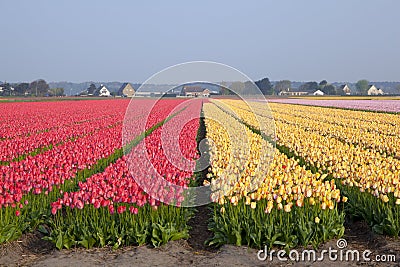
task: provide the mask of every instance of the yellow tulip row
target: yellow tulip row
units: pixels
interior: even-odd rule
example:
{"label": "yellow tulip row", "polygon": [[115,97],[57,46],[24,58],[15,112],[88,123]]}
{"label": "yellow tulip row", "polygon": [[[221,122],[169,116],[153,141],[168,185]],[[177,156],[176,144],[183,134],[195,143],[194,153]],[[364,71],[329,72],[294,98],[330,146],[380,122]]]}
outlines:
{"label": "yellow tulip row", "polygon": [[298,117],[303,117],[322,122],[330,123],[377,133],[385,135],[399,135],[400,133],[398,126],[400,122],[400,117],[396,114],[379,113],[360,111],[330,108],[296,105],[285,105],[274,103],[269,103],[269,107],[275,112],[280,113],[284,113]]}
{"label": "yellow tulip row", "polygon": [[211,181],[212,198],[214,202],[220,202],[226,196],[231,196],[235,195],[242,196],[255,190],[262,181],[262,174],[266,173],[268,168],[268,162],[270,162],[273,156],[274,149],[272,145],[266,142],[258,135],[249,130],[246,126],[242,124],[213,104],[208,103],[203,105],[203,110],[206,118],[205,123],[207,130],[207,138],[211,147],[210,155],[211,157],[211,171],[213,179]]}
{"label": "yellow tulip row", "polygon": [[[311,112],[313,107],[304,107],[305,114],[299,114],[298,109],[300,108],[293,105],[285,105],[285,107],[280,107],[273,103],[272,110],[274,111],[275,119],[290,124],[292,124],[307,130],[316,132],[322,135],[335,137],[344,142],[356,144],[378,151],[381,153],[387,153],[400,158],[400,135],[399,129],[394,129],[399,132],[396,134],[387,134],[388,132],[381,133],[382,129],[387,128],[393,128],[392,124],[396,124],[396,121],[391,120],[386,123],[371,122],[365,123],[354,118],[352,123],[348,122],[350,118],[346,117],[341,122],[341,118],[344,115],[350,116],[352,114],[345,110],[334,109],[335,114],[343,113],[342,116],[337,116],[334,121],[328,121],[325,119],[328,115],[325,116],[327,108],[319,108],[323,109],[324,113],[318,115]],[[395,116],[392,114],[381,114],[391,119],[390,115]],[[378,131],[373,130],[376,126],[380,130]],[[400,125],[400,119],[398,119],[397,125]],[[370,115],[372,113],[364,112]]]}
{"label": "yellow tulip row", "polygon": [[[289,158],[275,149],[259,135],[252,132],[245,126],[213,104],[204,104],[203,109],[206,118],[205,122],[207,129],[207,138],[213,140],[211,144],[212,166],[210,176],[212,189],[215,193],[213,197],[213,201],[223,205],[227,199],[235,206],[244,197],[245,203],[252,208],[256,207],[259,200],[266,199],[268,203],[265,212],[270,213],[274,206],[287,212],[291,211],[293,204],[302,207],[306,198],[311,205],[317,204],[323,209],[334,209],[337,202],[341,201],[340,194],[333,181],[324,181],[324,177],[318,173],[314,174],[299,165],[297,161]],[[273,158],[268,167],[267,161],[253,161],[254,157],[247,159],[248,154],[243,154],[239,161],[232,162],[236,171],[229,170],[227,175],[223,175],[225,169],[230,168],[228,163],[232,154],[233,146],[242,146],[243,140],[250,137],[251,147],[251,154],[256,153],[257,145],[262,144],[270,149],[257,151],[265,156],[257,154],[255,158],[269,158],[273,150]],[[241,173],[238,166],[244,166],[243,161],[248,161],[246,169]],[[231,136],[227,132],[246,133],[246,136],[237,135]],[[228,190],[216,190],[223,188]]]}
{"label": "yellow tulip row", "polygon": [[[269,103],[268,106],[274,113],[285,114],[296,117],[302,117],[307,118],[321,122],[331,123],[336,125],[340,125],[353,128],[385,135],[390,135],[397,136],[400,134],[400,130],[398,126],[400,123],[400,116],[396,114],[378,113],[361,111],[340,109],[321,107],[273,103]],[[265,103],[261,102],[250,102],[251,107],[260,111],[265,108]],[[236,101],[236,104],[241,102]],[[241,104],[241,105],[243,109],[243,104]]]}
{"label": "yellow tulip row", "polygon": [[[335,203],[340,201],[340,190],[336,188],[334,180],[328,181],[324,181],[325,176],[318,173],[314,174],[310,171],[298,165],[298,162],[292,158],[290,159],[285,155],[276,150],[274,160],[263,182],[257,191],[246,197],[246,201],[265,199],[268,201],[265,212],[270,214],[275,202],[279,210],[282,209],[287,212],[290,212],[293,205],[300,207],[304,205],[304,200],[308,198],[308,202],[312,205],[319,204],[322,209],[333,209],[336,207]],[[343,201],[348,200],[344,197]]]}
{"label": "yellow tulip row", "polygon": [[273,115],[271,111],[265,103],[263,107],[259,106],[255,106],[256,102],[246,102],[242,100],[212,100],[213,103],[218,106],[232,114],[234,116],[238,118],[257,129],[267,136],[274,137],[275,135],[275,123]]}
{"label": "yellow tulip row", "polygon": [[[330,173],[336,178],[341,178],[344,185],[355,186],[361,190],[368,192],[379,198],[384,202],[388,202],[388,193],[393,193],[397,199],[395,204],[400,204],[400,160],[390,156],[386,157],[375,151],[371,151],[360,146],[355,146],[352,144],[344,143],[335,138],[308,131],[297,125],[284,122],[280,120],[276,120],[276,132],[278,143],[286,147],[295,152],[298,156],[302,157],[311,164],[324,171]],[[251,124],[251,120],[244,118],[247,123]],[[280,113],[274,113],[274,117],[279,117]],[[309,107],[303,107],[307,110]]]}
{"label": "yellow tulip row", "polygon": [[[325,136],[332,136],[344,142],[360,145],[364,147],[378,151],[383,154],[388,154],[400,158],[400,126],[400,116],[393,114],[380,114],[376,117],[376,113],[336,109],[332,109],[317,107],[270,103],[269,105],[273,113],[275,119],[310,131],[314,131]],[[252,114],[257,113],[261,114],[265,113],[265,103],[253,102],[245,103],[241,101],[229,100],[225,101],[235,112],[242,115],[240,116],[253,125],[261,125],[260,120],[265,125],[270,122],[260,119],[260,116]],[[374,115],[378,120],[372,121]],[[257,122],[252,118],[257,118]]]}
{"label": "yellow tulip row", "polygon": [[282,114],[278,114],[275,119],[285,123],[295,125],[296,127],[300,127],[310,132],[315,132],[320,135],[333,137],[350,144],[354,144],[377,151],[385,155],[387,154],[397,156],[395,157],[400,157],[400,138],[396,136],[387,136],[370,132],[360,129],[356,129],[339,125],[335,125],[327,123],[319,122],[314,120],[301,118],[294,118],[293,116]]}

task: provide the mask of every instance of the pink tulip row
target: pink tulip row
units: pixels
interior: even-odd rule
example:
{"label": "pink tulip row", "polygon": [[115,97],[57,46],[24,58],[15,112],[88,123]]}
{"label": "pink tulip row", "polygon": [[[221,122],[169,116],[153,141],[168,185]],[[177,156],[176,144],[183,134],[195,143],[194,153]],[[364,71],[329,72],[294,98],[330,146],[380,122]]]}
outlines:
{"label": "pink tulip row", "polygon": [[3,103],[0,104],[0,139],[10,139],[21,136],[31,135],[47,131],[58,130],[67,126],[71,126],[75,124],[92,121],[96,121],[105,117],[112,117],[116,115],[122,118],[129,101],[125,100],[99,100],[97,101],[79,101],[47,102],[35,102]]}
{"label": "pink tulip row", "polygon": [[0,182],[0,205],[15,203],[20,201],[23,195],[32,192],[37,195],[45,191],[52,191],[53,186],[63,184],[64,181],[74,177],[77,171],[87,168],[96,163],[99,159],[104,158],[112,154],[116,148],[121,147],[121,142],[119,136],[121,125],[116,127],[103,129],[97,132],[74,141],[69,141],[46,152],[35,156],[29,156],[25,159],[19,162],[11,162],[9,166],[0,166],[0,174],[3,178]]}
{"label": "pink tulip row", "polygon": [[[96,208],[107,207],[112,215],[115,211],[114,204],[119,203],[129,204],[128,207],[120,204],[117,209],[118,214],[128,210],[132,213],[138,213],[138,208],[148,203],[152,206],[158,206],[160,201],[168,203],[173,201],[179,204],[182,200],[183,188],[187,188],[195,166],[193,159],[198,158],[196,138],[199,125],[198,117],[201,109],[201,99],[191,103],[181,112],[149,135],[128,154],[107,167],[103,173],[96,174],[79,184],[79,192],[64,193],[63,197],[52,203],[52,213],[56,214],[58,210],[65,206],[72,208],[83,209],[85,205],[92,205]],[[173,190],[164,190],[168,183],[180,186]],[[175,155],[182,155],[183,157],[175,157],[171,159],[168,155],[171,151]],[[161,175],[165,180],[156,180],[156,175]],[[172,134],[179,137],[170,139]],[[172,140],[179,143],[170,144]],[[164,153],[167,148],[169,153]],[[143,191],[143,185],[147,189]]]}
{"label": "pink tulip row", "polygon": [[295,99],[287,98],[285,99],[268,99],[268,101],[273,102],[279,103],[298,104],[305,105],[322,106],[342,108],[346,108],[364,110],[380,111],[389,112],[400,112],[400,100],[389,100],[385,99],[381,100],[376,99],[368,100],[357,100],[345,99],[341,100],[313,99]]}
{"label": "pink tulip row", "polygon": [[[117,105],[112,105],[107,101],[98,101],[94,102],[88,101],[81,101],[79,106],[74,105],[77,101],[66,101],[61,105],[54,107],[50,106],[48,110],[43,114],[41,109],[40,114],[33,109],[28,115],[23,117],[26,123],[40,116],[49,116],[44,119],[36,121],[30,125],[32,131],[26,135],[18,135],[13,138],[0,141],[0,161],[6,162],[10,161],[19,156],[30,153],[39,148],[43,148],[48,146],[57,144],[71,138],[75,138],[89,133],[97,129],[103,128],[113,124],[117,121],[121,121],[128,102],[126,101],[121,102]],[[35,132],[38,125],[42,125],[46,120],[47,129]],[[23,103],[22,110],[30,110],[32,103]],[[63,107],[70,107],[71,104],[76,110],[67,115],[68,109],[63,110]],[[65,119],[61,119],[58,117],[61,113]],[[46,108],[49,103],[42,103]],[[16,126],[14,121],[11,126]],[[11,127],[9,125],[4,127]],[[51,126],[49,123],[53,123]],[[10,107],[10,105],[5,106]]]}
{"label": "pink tulip row", "polygon": [[69,140],[69,139],[82,137],[90,133],[113,125],[122,123],[121,114],[113,114],[113,116],[107,116],[95,121],[90,121],[80,124],[74,124],[65,127],[59,128],[49,131],[37,133],[27,136],[20,136],[0,142],[0,161],[8,162],[22,155],[28,154],[38,149],[47,147],[51,145],[56,145]]}
{"label": "pink tulip row", "polygon": [[[20,162],[12,162],[7,166],[0,166],[0,207],[20,202],[23,196],[28,193],[39,194],[54,190],[53,187],[63,184],[65,181],[74,177],[77,171],[89,168],[95,164],[98,160],[108,157],[118,148],[122,147],[121,137],[122,125],[119,124],[114,127],[109,127],[97,130],[81,138],[74,140],[70,140],[43,153],[28,157]],[[181,100],[163,102],[157,111],[150,115],[148,119],[147,125],[151,126],[163,120]],[[116,105],[126,106],[125,101],[119,102],[109,101]],[[137,116],[137,121],[142,121],[142,117]],[[143,101],[143,105],[146,105],[147,101]],[[162,115],[159,113],[162,109]],[[122,116],[119,120],[121,122]]]}
{"label": "pink tulip row", "polygon": [[[129,164],[128,162],[129,169],[134,177],[138,180],[142,188],[152,196],[159,200],[168,204],[174,202],[178,204],[183,201],[182,188],[186,188],[192,176],[196,163],[194,160],[198,158],[197,145],[196,138],[199,125],[199,117],[202,103],[201,100],[194,100],[185,110],[152,134],[152,138],[146,139],[144,143],[139,145],[135,148],[135,152],[128,155]],[[149,160],[142,160],[146,156]],[[141,168],[144,163],[146,168]],[[164,178],[161,181],[160,176]],[[173,184],[179,187],[171,186]]]}

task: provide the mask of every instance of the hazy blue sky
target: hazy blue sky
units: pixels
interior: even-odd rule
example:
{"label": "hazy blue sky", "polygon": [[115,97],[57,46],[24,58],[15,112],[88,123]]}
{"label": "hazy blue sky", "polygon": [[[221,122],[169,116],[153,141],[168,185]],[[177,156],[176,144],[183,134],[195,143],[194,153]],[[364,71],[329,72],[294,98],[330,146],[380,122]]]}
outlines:
{"label": "hazy blue sky", "polygon": [[51,1],[17,1],[0,1],[0,80],[15,81],[30,81],[40,77],[50,81],[123,81],[142,82],[157,71],[174,64],[196,60],[207,60],[220,62],[235,67],[255,80],[267,76],[272,80],[287,79],[301,81],[326,79],[330,81],[354,81],[363,78],[373,81],[400,80],[400,0],[366,0],[262,1],[185,1]]}

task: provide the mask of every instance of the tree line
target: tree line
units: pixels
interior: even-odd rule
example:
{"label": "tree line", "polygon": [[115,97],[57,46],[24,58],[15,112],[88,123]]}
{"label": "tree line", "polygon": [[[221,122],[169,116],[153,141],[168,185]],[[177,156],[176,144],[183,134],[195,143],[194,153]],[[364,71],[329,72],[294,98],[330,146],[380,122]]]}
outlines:
{"label": "tree line", "polygon": [[39,79],[28,83],[24,82],[20,83],[13,83],[13,84],[5,82],[0,85],[1,88],[0,93],[1,96],[42,96],[40,97],[47,96],[64,96],[64,88],[50,88],[49,84],[43,79]]}
{"label": "tree line", "polygon": [[[245,82],[234,81],[229,84],[226,82],[221,82],[220,93],[224,95],[229,95],[233,94],[233,91],[239,94],[259,94],[258,88],[264,95],[277,95],[283,91],[299,91],[311,93],[320,90],[327,95],[341,95],[345,94],[341,88],[329,83],[325,79],[319,82],[311,81],[301,84],[299,88],[292,88],[292,82],[289,80],[281,80],[274,83],[273,85],[267,77],[257,81],[254,83],[249,81]],[[49,84],[43,79],[39,79],[28,83],[24,82],[11,84],[6,82],[0,84],[0,96],[65,96],[64,88],[50,88]],[[370,84],[369,80],[361,79],[355,85],[355,90],[352,94],[368,95],[367,94]],[[96,90],[96,86],[92,83],[84,93],[89,94],[93,94]],[[396,91],[400,94],[400,86],[396,87]],[[258,86],[255,88],[254,84]]]}
{"label": "tree line", "polygon": [[[281,80],[274,83],[274,84],[270,82],[269,78],[264,78],[255,82],[255,83],[263,95],[277,95],[283,91],[298,91],[302,92],[313,93],[318,90],[320,90],[326,95],[343,95],[347,94],[341,88],[334,85],[325,80],[319,82],[313,81],[306,82],[302,84],[297,88],[292,88],[292,82],[289,80]],[[232,95],[234,91],[239,94],[250,94],[256,91],[253,83],[249,81],[243,82],[235,81],[237,82],[232,82],[229,86],[226,82],[222,82],[220,88],[220,93],[224,95]],[[363,79],[356,82],[353,92],[352,90],[352,94],[367,95],[370,84],[368,80]],[[396,87],[396,91],[400,94],[400,86]]]}

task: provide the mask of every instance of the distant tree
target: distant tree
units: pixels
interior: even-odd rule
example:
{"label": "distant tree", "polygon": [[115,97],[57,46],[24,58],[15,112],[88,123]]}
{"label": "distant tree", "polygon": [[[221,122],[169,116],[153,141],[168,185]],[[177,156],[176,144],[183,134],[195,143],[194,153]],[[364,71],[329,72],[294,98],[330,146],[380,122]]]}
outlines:
{"label": "distant tree", "polygon": [[400,94],[400,84],[399,84],[394,88],[396,89],[396,93],[399,94]]}
{"label": "distant tree", "polygon": [[222,95],[229,95],[229,91],[228,86],[226,82],[223,81],[219,83],[219,93]]}
{"label": "distant tree", "polygon": [[25,95],[29,90],[29,83],[18,83],[20,84],[16,84],[14,87],[16,95]]}
{"label": "distant tree", "polygon": [[[347,95],[347,91],[346,93],[342,88],[342,86],[341,86],[336,89],[337,93],[335,94],[340,95],[344,96]],[[350,92],[351,94],[351,91]]]}
{"label": "distant tree", "polygon": [[219,87],[219,91],[221,95],[232,95],[233,93],[229,88],[228,84],[227,83],[227,82],[222,81],[221,83],[220,81]]}
{"label": "distant tree", "polygon": [[49,90],[49,95],[52,96],[64,96],[64,88],[53,88]]}
{"label": "distant tree", "polygon": [[43,96],[48,94],[50,89],[49,86],[45,80],[41,79],[40,79],[30,83],[29,88],[31,94],[38,96]]}
{"label": "distant tree", "polygon": [[255,84],[254,82],[250,81],[246,81],[245,83],[244,81],[244,86],[243,93],[249,95],[256,95],[260,93],[258,88]]}
{"label": "distant tree", "polygon": [[337,94],[336,87],[334,85],[330,84],[326,85],[325,84],[324,88],[322,88],[325,94],[330,95],[335,95]]}
{"label": "distant tree", "polygon": [[272,95],[273,93],[273,89],[272,85],[269,80],[268,78],[264,78],[260,80],[255,82],[255,83],[259,88],[262,94],[265,95]]}
{"label": "distant tree", "polygon": [[11,94],[11,85],[8,83],[6,82],[0,85],[1,86],[3,91],[2,91],[1,95],[6,96],[12,95]]}
{"label": "distant tree", "polygon": [[248,81],[247,80],[244,84],[244,91],[248,92],[251,91],[255,91],[253,90],[255,86],[254,85],[252,82]]}
{"label": "distant tree", "polygon": [[319,86],[317,82],[313,81],[312,82],[308,82],[301,85],[299,88],[300,91],[311,92],[313,92],[319,89]]}
{"label": "distant tree", "polygon": [[356,88],[361,94],[366,95],[369,87],[369,81],[364,79],[363,80],[359,80],[356,84]]}
{"label": "distant tree", "polygon": [[244,93],[245,85],[244,83],[239,81],[236,81],[232,83],[229,87],[233,92],[231,93],[236,94],[234,93],[238,94],[242,94]]}
{"label": "distant tree", "polygon": [[322,80],[319,84],[319,88],[322,89],[329,84],[328,83],[326,80]]}
{"label": "distant tree", "polygon": [[278,81],[275,85],[274,90],[276,94],[277,94],[282,91],[285,91],[289,89],[290,91],[291,85],[291,81],[287,80],[280,80],[282,81]]}
{"label": "distant tree", "polygon": [[91,83],[88,89],[87,88],[87,93],[90,94],[94,94],[94,93],[96,90],[97,89],[95,84]]}

